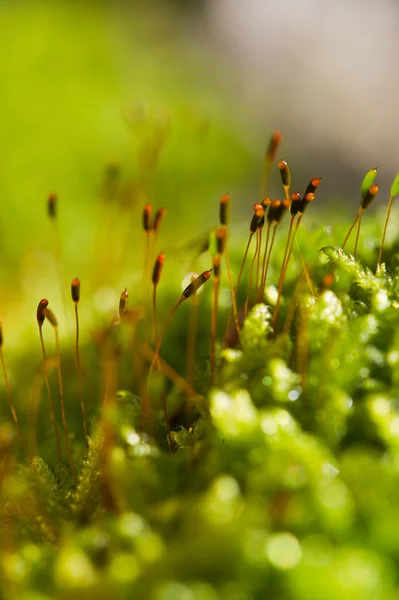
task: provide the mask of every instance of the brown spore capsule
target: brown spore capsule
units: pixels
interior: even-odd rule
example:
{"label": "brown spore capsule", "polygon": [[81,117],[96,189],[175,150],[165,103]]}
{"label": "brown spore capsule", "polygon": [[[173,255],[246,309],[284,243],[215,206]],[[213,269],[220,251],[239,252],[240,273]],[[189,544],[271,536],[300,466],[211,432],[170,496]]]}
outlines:
{"label": "brown spore capsule", "polygon": [[121,293],[119,305],[119,314],[121,318],[127,313],[128,307],[128,301],[129,295],[126,287],[122,293]]}
{"label": "brown spore capsule", "polygon": [[313,193],[308,193],[301,199],[300,204],[299,212],[303,215],[309,205],[315,198],[315,194]]}
{"label": "brown spore capsule", "polygon": [[146,204],[143,211],[143,228],[145,232],[147,232],[151,231],[152,227],[151,222],[152,206],[150,204]]}
{"label": "brown spore capsule", "polygon": [[269,197],[267,197],[262,200],[261,205],[265,211],[269,207],[272,202],[272,199]]}
{"label": "brown spore capsule", "polygon": [[152,282],[154,286],[158,285],[158,284],[160,280],[164,263],[165,259],[165,257],[164,253],[160,253],[157,258],[154,265],[152,276]]}
{"label": "brown spore capsule", "polygon": [[277,199],[274,199],[270,205],[267,215],[267,219],[268,223],[271,223],[275,221],[276,212],[281,203],[281,201]]}
{"label": "brown spore capsule", "polygon": [[80,281],[78,278],[74,278],[71,283],[71,294],[72,300],[74,303],[78,303],[80,299]]}
{"label": "brown spore capsule", "polygon": [[47,207],[48,215],[50,219],[56,219],[57,215],[57,198],[56,194],[52,193],[48,195],[47,203]]}
{"label": "brown spore capsule", "polygon": [[261,204],[257,203],[256,203],[253,208],[254,208],[254,214],[251,221],[250,226],[250,231],[251,233],[255,233],[258,228],[259,224],[261,220],[264,216],[264,210]]}
{"label": "brown spore capsule", "polygon": [[216,230],[216,250],[218,254],[223,254],[225,249],[226,241],[226,230],[223,228],[225,227],[221,227]]}
{"label": "brown spore capsule", "polygon": [[39,303],[37,309],[37,320],[40,327],[44,322],[46,315],[45,316],[45,311],[47,308],[48,304],[48,300],[46,299],[42,299]]}
{"label": "brown spore capsule", "polygon": [[161,223],[165,216],[167,212],[166,208],[160,208],[156,213],[154,218],[153,229],[154,233],[157,233],[161,224]]}
{"label": "brown spore capsule", "polygon": [[193,294],[209,279],[212,271],[212,269],[205,271],[196,278],[186,287],[182,294],[181,300],[189,298]]}
{"label": "brown spore capsule", "polygon": [[287,199],[284,199],[279,205],[276,209],[274,220],[275,224],[277,224],[281,222],[288,209],[290,208],[291,201]]}
{"label": "brown spore capsule", "polygon": [[285,188],[289,188],[291,184],[291,175],[290,170],[288,164],[285,160],[280,160],[278,164],[279,169],[282,182],[282,184]]}
{"label": "brown spore capsule", "polygon": [[379,188],[377,184],[373,184],[362,199],[362,203],[361,206],[363,210],[367,209],[369,205],[370,205],[377,195],[378,194]]}
{"label": "brown spore capsule", "polygon": [[55,314],[50,309],[46,308],[45,307],[44,312],[45,316],[49,322],[50,322],[53,327],[57,327],[58,325],[58,323]]}
{"label": "brown spore capsule", "polygon": [[3,323],[1,318],[0,321],[0,348],[3,344]]}
{"label": "brown spore capsule", "polygon": [[298,213],[300,208],[301,194],[297,192],[294,192],[291,196],[290,215],[294,216]]}
{"label": "brown spore capsule", "polygon": [[213,272],[215,278],[219,278],[220,276],[220,271],[221,261],[219,253],[218,255],[214,256],[212,260],[212,264]]}
{"label": "brown spore capsule", "polygon": [[267,149],[266,153],[267,159],[271,162],[273,162],[275,158],[276,153],[281,142],[283,137],[281,133],[277,131],[278,132],[274,132],[270,139]]}
{"label": "brown spore capsule", "polygon": [[309,183],[305,191],[304,197],[305,196],[309,193],[311,193],[315,194],[321,182],[321,178],[313,178]]}
{"label": "brown spore capsule", "polygon": [[223,226],[228,226],[229,222],[230,202],[230,195],[226,193],[226,194],[222,195],[219,206],[219,217],[220,225]]}

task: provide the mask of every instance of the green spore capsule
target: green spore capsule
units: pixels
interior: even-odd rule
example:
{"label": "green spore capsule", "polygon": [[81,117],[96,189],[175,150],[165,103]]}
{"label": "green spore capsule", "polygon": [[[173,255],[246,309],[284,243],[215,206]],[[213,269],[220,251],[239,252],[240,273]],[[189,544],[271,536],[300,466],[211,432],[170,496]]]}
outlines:
{"label": "green spore capsule", "polygon": [[390,196],[393,197],[399,195],[399,172],[398,172],[395,177],[390,189]]}
{"label": "green spore capsule", "polygon": [[362,181],[360,188],[361,199],[363,200],[363,199],[369,191],[369,190],[373,184],[377,175],[377,168],[372,168],[374,169],[369,170],[366,174]]}

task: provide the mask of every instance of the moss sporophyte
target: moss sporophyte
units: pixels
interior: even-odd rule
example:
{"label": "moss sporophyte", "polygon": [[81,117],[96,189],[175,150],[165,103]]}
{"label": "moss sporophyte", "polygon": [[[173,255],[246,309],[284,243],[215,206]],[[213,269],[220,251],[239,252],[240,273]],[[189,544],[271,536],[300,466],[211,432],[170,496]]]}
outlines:
{"label": "moss sporophyte", "polygon": [[[184,269],[169,251],[159,247],[167,217],[166,208],[152,209],[148,185],[165,135],[151,141],[157,147],[140,155],[141,224],[143,243],[139,286],[128,281],[117,290],[112,314],[101,323],[87,321],[90,282],[84,278],[71,280],[69,302],[64,276],[58,196],[51,194],[46,204],[54,236],[53,253],[67,318],[45,298],[32,300],[32,321],[37,320],[34,379],[27,389],[19,389],[18,367],[8,368],[12,348],[6,346],[11,323],[0,321],[0,355],[4,384],[0,394],[10,416],[0,424],[0,577],[6,598],[117,598],[211,600],[280,598],[284,600],[391,599],[398,597],[398,559],[399,421],[399,277],[397,241],[387,233],[393,201],[399,192],[399,174],[394,178],[388,200],[387,217],[376,240],[375,222],[368,218],[369,207],[378,195],[377,169],[371,169],[360,184],[359,204],[351,227],[307,228],[308,210],[316,217],[323,199],[322,177],[313,177],[302,191],[295,191],[295,173],[284,158],[274,165],[283,137],[276,131],[267,145],[260,176],[259,196],[248,201],[248,239],[241,239],[231,224],[237,199],[226,192],[215,203],[215,225],[195,259],[198,265],[179,288]],[[122,192],[119,167],[107,167],[101,193],[104,210]],[[271,176],[282,182],[282,200],[268,195]],[[72,349],[62,329],[69,327],[74,332]]]}

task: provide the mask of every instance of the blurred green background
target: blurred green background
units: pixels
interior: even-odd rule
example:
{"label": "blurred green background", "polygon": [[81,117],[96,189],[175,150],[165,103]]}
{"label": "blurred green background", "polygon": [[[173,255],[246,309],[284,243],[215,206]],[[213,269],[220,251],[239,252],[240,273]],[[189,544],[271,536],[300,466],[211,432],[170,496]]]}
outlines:
{"label": "blurred green background", "polygon": [[[56,311],[60,312],[61,300],[51,225],[46,214],[46,198],[52,191],[58,195],[60,245],[65,281],[79,275],[86,297],[100,288],[137,284],[137,272],[141,265],[141,210],[146,201],[169,208],[160,241],[172,250],[215,224],[219,195],[229,189],[246,208],[254,202],[242,194],[257,181],[259,166],[243,140],[243,123],[228,89],[228,72],[217,64],[205,46],[194,42],[190,45],[184,23],[186,5],[146,3],[59,2],[31,0],[1,3],[0,22],[1,82],[0,107],[2,118],[1,136],[0,193],[2,209],[0,219],[1,282],[0,309],[9,345],[20,347],[35,328],[35,308],[40,297],[47,297]],[[110,163],[120,167],[120,185],[114,199],[102,199],[104,169]],[[144,174],[143,162],[154,162]],[[160,137],[166,142],[154,149]]]}

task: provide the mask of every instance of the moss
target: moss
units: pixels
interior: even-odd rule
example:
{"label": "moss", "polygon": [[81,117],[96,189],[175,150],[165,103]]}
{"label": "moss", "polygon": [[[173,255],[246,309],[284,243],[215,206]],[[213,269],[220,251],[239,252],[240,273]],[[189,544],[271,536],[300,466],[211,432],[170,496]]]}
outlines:
{"label": "moss", "polygon": [[[58,459],[47,405],[38,403],[39,429],[17,401],[23,432],[29,430],[27,448],[36,448],[33,458],[23,458],[23,445],[7,423],[0,430],[1,547],[0,567],[7,598],[129,598],[206,600],[261,599],[267,596],[289,600],[334,600],[338,598],[392,600],[398,595],[399,548],[397,543],[399,474],[399,380],[398,373],[399,277],[394,246],[385,249],[384,262],[374,275],[370,261],[376,258],[360,246],[359,261],[341,248],[325,244],[328,234],[303,229],[307,242],[303,256],[294,254],[284,280],[281,272],[286,235],[277,237],[264,295],[249,292],[249,310],[245,318],[240,312],[251,280],[246,267],[237,297],[239,313],[231,334],[227,327],[230,294],[224,263],[219,291],[212,278],[187,299],[183,296],[170,320],[170,329],[161,329],[162,346],[154,343],[149,305],[126,306],[120,319],[103,314],[102,324],[94,323],[93,339],[81,345],[81,372],[76,368],[73,344],[62,343],[61,365],[64,375],[70,443],[77,476],[75,482],[68,462]],[[171,277],[164,290],[159,284],[158,311],[165,319],[180,297],[178,277]],[[211,315],[218,290],[216,366],[213,372],[209,360]],[[50,349],[45,364],[49,377],[49,386],[57,400],[57,358]],[[87,405],[89,435],[84,440],[80,404],[80,376]],[[241,240],[232,247],[231,264],[234,278],[239,270]],[[364,216],[363,231],[370,238],[376,235]],[[203,253],[198,259],[208,269],[211,258]],[[7,350],[6,337],[1,336],[2,349]],[[303,246],[300,229],[296,237]],[[61,421],[57,405],[56,422]]]}

